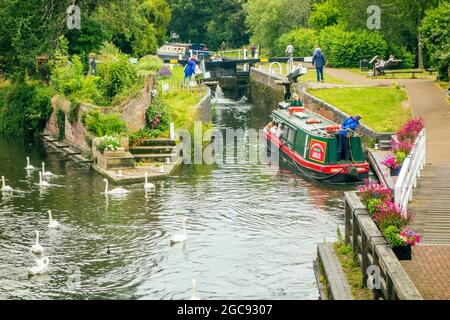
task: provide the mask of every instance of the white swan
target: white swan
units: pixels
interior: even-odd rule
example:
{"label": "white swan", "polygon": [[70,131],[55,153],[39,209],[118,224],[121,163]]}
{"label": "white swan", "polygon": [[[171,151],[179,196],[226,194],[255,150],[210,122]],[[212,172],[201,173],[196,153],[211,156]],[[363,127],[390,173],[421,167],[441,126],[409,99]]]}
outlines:
{"label": "white swan", "polygon": [[117,188],[110,190],[108,190],[109,183],[107,179],[106,178],[102,180],[105,184],[105,194],[125,194],[129,193],[129,191],[125,189],[121,188]]}
{"label": "white swan", "polygon": [[187,237],[186,226],[186,221],[188,220],[185,216],[183,219],[183,233],[179,234],[175,234],[170,240],[170,244],[173,245],[173,244],[182,242],[186,241],[188,236]]}
{"label": "white swan", "polygon": [[35,243],[31,248],[31,252],[35,254],[42,254],[44,250],[42,246],[39,243],[39,231],[36,230],[35,232],[36,234],[36,238]]}
{"label": "white swan", "polygon": [[42,187],[49,187],[50,185],[47,181],[43,180],[42,173],[43,172],[39,171],[39,186]]}
{"label": "white swan", "polygon": [[60,227],[60,225],[58,221],[52,219],[52,217],[51,210],[48,210],[49,219],[48,228],[52,229],[56,229]]}
{"label": "white swan", "polygon": [[46,163],[42,162],[42,176],[45,177],[52,177],[55,175],[49,171],[45,171],[45,164]]}
{"label": "white swan", "polygon": [[1,177],[2,181],[2,188],[0,190],[3,192],[13,192],[13,191],[12,187],[6,185],[5,181],[5,177],[3,176]]}
{"label": "white swan", "polygon": [[148,190],[151,189],[155,189],[155,185],[151,183],[148,182],[148,174],[149,173],[145,172],[145,180],[144,189]]}
{"label": "white swan", "polygon": [[192,295],[190,299],[188,300],[200,300],[199,296],[198,298],[197,295],[196,280],[194,279],[192,279]]}
{"label": "white swan", "polygon": [[27,166],[24,168],[28,171],[31,171],[36,169],[35,167],[30,164],[30,158],[28,157],[26,157],[27,162]]}
{"label": "white swan", "polygon": [[165,165],[161,165],[159,172],[160,173],[165,173],[166,172],[164,166]]}
{"label": "white swan", "polygon": [[49,258],[47,257],[43,257],[40,259],[36,259],[35,262],[36,264],[28,269],[28,274],[31,276],[47,273],[48,269],[49,262]]}

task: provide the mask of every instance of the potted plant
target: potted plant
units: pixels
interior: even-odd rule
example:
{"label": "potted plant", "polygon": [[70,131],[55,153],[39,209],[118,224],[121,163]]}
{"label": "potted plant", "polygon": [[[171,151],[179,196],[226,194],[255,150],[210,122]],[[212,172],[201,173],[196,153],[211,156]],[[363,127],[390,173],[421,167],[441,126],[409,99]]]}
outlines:
{"label": "potted plant", "polygon": [[397,164],[397,159],[396,155],[390,154],[385,157],[385,158],[381,163],[385,166],[390,170],[390,175],[393,176],[398,176],[400,173],[401,169],[401,165],[399,166],[398,162]]}
{"label": "potted plant", "polygon": [[384,231],[384,235],[390,246],[393,251],[399,260],[411,260],[411,244],[406,244],[404,238],[400,236],[400,230],[395,226],[388,226]]}

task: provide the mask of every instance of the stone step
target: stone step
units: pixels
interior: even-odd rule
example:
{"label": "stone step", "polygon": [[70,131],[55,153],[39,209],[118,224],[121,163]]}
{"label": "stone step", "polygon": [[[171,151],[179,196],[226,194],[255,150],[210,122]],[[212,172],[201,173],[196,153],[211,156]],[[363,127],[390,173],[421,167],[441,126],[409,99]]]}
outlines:
{"label": "stone step", "polygon": [[136,155],[133,157],[137,160],[135,161],[154,162],[166,162],[167,157],[168,158],[170,158],[175,154],[138,154],[140,155]]}
{"label": "stone step", "polygon": [[153,154],[172,153],[174,146],[143,146],[139,147],[133,147],[129,150],[133,155],[148,154]]}
{"label": "stone step", "polygon": [[93,160],[91,160],[82,156],[81,154],[77,154],[73,155],[73,157],[77,162],[82,163],[93,163]]}
{"label": "stone step", "polygon": [[154,139],[145,139],[138,145],[141,146],[175,146],[176,144],[175,140],[173,140],[166,138],[156,138]]}
{"label": "stone step", "polygon": [[78,151],[76,151],[74,150],[69,147],[65,148],[63,148],[64,150],[64,152],[68,153],[66,154],[71,156],[75,155],[79,155],[82,153]]}
{"label": "stone step", "polygon": [[44,141],[52,143],[52,142],[56,142],[59,140],[56,138],[54,138],[50,136],[44,136],[43,139]]}

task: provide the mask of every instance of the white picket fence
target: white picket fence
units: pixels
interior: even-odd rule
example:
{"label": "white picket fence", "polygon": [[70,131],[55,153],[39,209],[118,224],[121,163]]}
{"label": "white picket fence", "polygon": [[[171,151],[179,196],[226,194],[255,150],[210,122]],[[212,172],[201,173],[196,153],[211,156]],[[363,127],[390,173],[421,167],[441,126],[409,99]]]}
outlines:
{"label": "white picket fence", "polygon": [[405,210],[407,207],[409,202],[412,201],[413,189],[417,187],[417,180],[420,176],[426,162],[426,131],[424,128],[418,136],[413,146],[413,148],[409,156],[405,160],[403,164],[397,181],[394,189],[395,201],[401,205]]}

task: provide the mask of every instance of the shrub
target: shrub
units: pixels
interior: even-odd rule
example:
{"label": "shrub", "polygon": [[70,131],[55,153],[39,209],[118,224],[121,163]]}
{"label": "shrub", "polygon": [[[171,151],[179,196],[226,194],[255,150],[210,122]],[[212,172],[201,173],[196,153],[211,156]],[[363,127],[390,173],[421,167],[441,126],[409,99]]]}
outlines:
{"label": "shrub", "polygon": [[0,105],[0,133],[10,136],[23,136],[27,134],[32,134],[40,132],[44,129],[45,124],[51,113],[51,98],[53,92],[51,88],[34,84],[21,83],[5,89],[2,95],[2,102]]}
{"label": "shrub", "polygon": [[311,56],[314,49],[318,42],[319,36],[317,32],[311,29],[299,28],[284,34],[279,37],[275,42],[275,51],[277,55],[282,56],[286,56],[285,50],[288,44],[292,44],[295,49],[295,56]]}
{"label": "shrub", "polygon": [[103,114],[98,111],[89,111],[83,118],[84,123],[88,131],[99,137],[107,135],[120,134],[126,132],[126,123],[120,119],[120,115],[115,113],[109,114]]}
{"label": "shrub", "polygon": [[162,132],[168,128],[170,122],[170,118],[168,112],[168,108],[166,104],[159,98],[155,97],[152,105],[147,109],[146,115],[147,129],[158,129]]}
{"label": "shrub", "polygon": [[400,236],[400,230],[398,227],[394,226],[389,226],[389,227],[385,229],[383,233],[386,239],[389,243],[391,247],[394,247],[405,246],[405,242]]}
{"label": "shrub", "polygon": [[384,202],[380,199],[373,198],[367,201],[367,208],[371,217],[375,217],[374,216],[375,213],[380,211],[384,203],[382,203]]}
{"label": "shrub", "polygon": [[80,108],[80,103],[72,102],[71,103],[68,115],[68,119],[71,124],[73,124],[78,121],[78,116]]}
{"label": "shrub", "polygon": [[142,129],[137,132],[130,135],[129,134],[130,145],[135,146],[142,144],[143,140],[155,138],[161,135],[161,130],[157,129]]}
{"label": "shrub", "polygon": [[374,214],[374,218],[378,225],[381,231],[385,230],[388,226],[395,226],[400,229],[406,226],[410,222],[411,218],[411,213],[402,209],[400,205],[391,201],[387,201],[384,206],[380,207],[380,210]]}
{"label": "shrub", "polygon": [[95,143],[97,150],[103,154],[105,150],[106,151],[114,151],[118,150],[121,146],[121,144],[119,138],[114,136],[103,136],[103,137],[95,139]]}
{"label": "shrub", "polygon": [[363,201],[366,205],[367,206],[368,201],[372,199],[379,199],[384,202],[385,201],[390,201],[392,198],[391,191],[390,189],[383,186],[379,183],[375,181],[371,182],[368,181],[370,180],[366,180],[365,185],[363,186],[358,187],[358,191],[362,194],[361,195]]}
{"label": "shrub", "polygon": [[102,79],[102,85],[105,91],[107,98],[111,99],[123,91],[132,87],[136,83],[137,79],[137,74],[134,66],[129,63],[126,57],[122,57],[117,61],[113,61],[108,63],[100,64],[98,68],[98,73]]}
{"label": "shrub", "polygon": [[387,43],[380,32],[370,32],[365,30],[355,31],[344,31],[340,25],[324,28],[320,34],[320,43],[322,50],[326,56],[328,61],[327,64],[332,67],[359,67],[360,60],[363,58],[371,58],[376,55],[384,55],[387,51]]}
{"label": "shrub", "polygon": [[140,59],[136,67],[138,75],[146,75],[157,72],[163,67],[163,62],[159,57],[155,56],[148,55]]}

